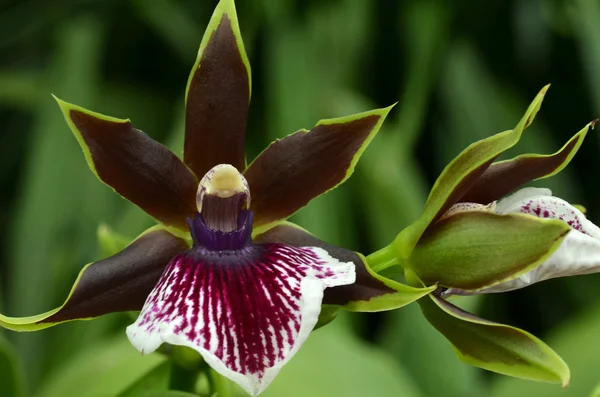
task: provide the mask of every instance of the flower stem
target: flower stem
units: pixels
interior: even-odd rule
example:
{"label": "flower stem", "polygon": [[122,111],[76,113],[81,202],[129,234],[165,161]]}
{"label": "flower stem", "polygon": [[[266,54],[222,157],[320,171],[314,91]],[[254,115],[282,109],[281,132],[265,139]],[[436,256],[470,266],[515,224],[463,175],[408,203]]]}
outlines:
{"label": "flower stem", "polygon": [[401,263],[395,251],[391,245],[389,245],[367,256],[366,259],[369,266],[374,272],[379,273],[384,270],[395,265],[400,265]]}
{"label": "flower stem", "polygon": [[170,389],[183,391],[185,392],[196,393],[196,384],[199,374],[198,370],[193,370],[184,367],[180,365],[176,362],[172,360],[171,371]]}
{"label": "flower stem", "polygon": [[187,347],[179,346],[165,345],[164,352],[170,357],[171,365],[171,374],[170,389],[184,391],[196,394],[196,386],[200,373],[204,371],[208,368],[199,353]]}

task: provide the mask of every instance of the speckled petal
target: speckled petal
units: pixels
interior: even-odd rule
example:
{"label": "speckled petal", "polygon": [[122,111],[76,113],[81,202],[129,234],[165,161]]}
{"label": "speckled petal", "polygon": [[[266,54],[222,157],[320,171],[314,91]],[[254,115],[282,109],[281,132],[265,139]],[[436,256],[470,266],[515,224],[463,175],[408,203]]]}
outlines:
{"label": "speckled petal", "polygon": [[192,250],[177,256],[170,263],[156,287],[149,296],[137,321],[126,330],[132,344],[143,353],[151,353],[164,342],[191,347],[198,351],[212,368],[237,383],[254,397],[266,388],[282,367],[296,352],[304,342],[316,324],[325,288],[353,283],[355,279],[355,268],[353,262],[341,262],[333,258],[324,249],[313,247],[298,248],[279,244],[260,244],[227,254]]}
{"label": "speckled petal", "polygon": [[550,189],[530,188],[525,188],[510,196],[498,202],[495,211],[500,214],[517,213],[523,213],[535,216],[540,218],[559,219],[565,222],[574,229],[597,239],[600,239],[600,229],[585,217],[581,211],[564,200],[560,198],[552,196]]}

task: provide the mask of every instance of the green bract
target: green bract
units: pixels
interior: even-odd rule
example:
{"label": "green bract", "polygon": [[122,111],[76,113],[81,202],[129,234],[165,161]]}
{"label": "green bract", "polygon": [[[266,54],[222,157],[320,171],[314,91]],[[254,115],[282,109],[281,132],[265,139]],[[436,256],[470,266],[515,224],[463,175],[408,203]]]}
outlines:
{"label": "green bract", "polygon": [[476,290],[498,283],[534,268],[545,260],[560,243],[563,236],[571,229],[567,224],[558,220],[543,220],[520,214],[500,215],[490,212],[474,210],[456,213],[440,220],[433,225],[423,234],[408,261],[408,266],[415,271],[426,284],[438,284],[442,286],[459,286],[464,290]]}

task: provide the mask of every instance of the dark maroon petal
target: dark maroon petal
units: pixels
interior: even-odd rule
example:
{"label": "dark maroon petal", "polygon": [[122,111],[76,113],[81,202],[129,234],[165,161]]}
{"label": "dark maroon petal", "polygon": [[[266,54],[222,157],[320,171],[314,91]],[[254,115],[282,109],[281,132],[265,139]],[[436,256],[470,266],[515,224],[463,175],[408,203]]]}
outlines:
{"label": "dark maroon petal", "polygon": [[245,167],[245,129],[250,97],[250,67],[244,49],[233,2],[222,1],[215,10],[201,44],[197,60],[191,72],[186,95],[186,129],[184,153],[184,161],[195,172],[198,177],[202,177],[209,169],[218,164],[231,164],[242,172]]}
{"label": "dark maroon petal", "polygon": [[173,256],[189,247],[184,240],[176,237],[164,230],[158,230],[149,232],[140,237],[118,254],[103,260],[90,264],[81,274],[69,298],[60,311],[42,321],[46,323],[59,322],[75,319],[95,317],[109,313],[123,311],[140,310],[149,293],[156,284],[166,265]]}
{"label": "dark maroon petal", "polygon": [[274,227],[255,238],[255,242],[275,242],[300,247],[309,246],[322,248],[331,256],[341,261],[346,262],[350,261],[355,264],[356,274],[356,281],[354,284],[330,288],[325,291],[323,304],[344,305],[359,301],[368,301],[374,298],[391,294],[397,292],[381,280],[372,275],[367,269],[366,265],[361,256],[355,252],[329,244],[321,240],[300,228],[289,224],[282,224]]}
{"label": "dark maroon petal", "polygon": [[329,256],[324,250],[312,247],[299,248],[278,244],[268,243],[248,247],[244,250],[227,252],[211,251],[194,248],[175,257],[168,266],[156,287],[149,296],[137,321],[126,330],[133,345],[143,353],[150,353],[164,342],[191,347],[199,352],[212,368],[241,385],[249,393],[255,396],[264,390],[283,366],[296,352],[316,325],[325,288],[354,282],[354,263],[343,263]]}
{"label": "dark maroon petal", "polygon": [[89,166],[99,179],[111,187],[122,196],[137,205],[150,215],[166,225],[173,226],[187,230],[186,217],[193,215],[196,209],[195,200],[197,181],[192,172],[167,148],[133,127],[129,121],[117,119],[86,110],[77,106],[58,100],[66,119],[82,148]]}
{"label": "dark maroon petal", "polygon": [[87,265],[81,272],[69,296],[61,308],[51,312],[49,316],[40,319],[31,325],[38,328],[43,327],[70,320],[91,318],[114,312],[136,310],[140,310],[149,293],[156,284],[165,267],[172,257],[188,248],[187,242],[163,230],[155,230],[144,234],[133,242],[122,251],[111,257]]}
{"label": "dark maroon petal", "polygon": [[379,128],[391,108],[386,108],[338,119],[322,120],[310,131],[302,130],[274,142],[253,161],[244,174],[248,182],[252,196],[251,210],[255,211],[255,227],[262,227],[285,219],[307,204],[312,199],[335,187],[349,178],[358,159]]}
{"label": "dark maroon petal", "polygon": [[549,155],[542,155],[532,154],[520,156],[509,160],[494,163],[479,177],[477,181],[459,201],[468,202],[487,204],[503,197],[527,183],[536,179],[549,177],[561,171],[571,160],[581,145],[589,128],[593,128],[594,122],[587,125],[572,138],[556,153]]}

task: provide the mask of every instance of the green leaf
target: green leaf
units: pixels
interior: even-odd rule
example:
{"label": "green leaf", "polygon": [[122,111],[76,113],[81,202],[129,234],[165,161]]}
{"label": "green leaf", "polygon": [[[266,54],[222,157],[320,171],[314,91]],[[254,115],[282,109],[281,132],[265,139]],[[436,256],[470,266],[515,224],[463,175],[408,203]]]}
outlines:
{"label": "green leaf", "polygon": [[82,351],[70,361],[63,362],[40,387],[36,397],[63,397],[68,396],[89,397],[104,397],[118,395],[134,385],[138,379],[164,363],[167,358],[157,354],[141,356],[138,351],[131,346],[124,333],[117,337],[98,341],[87,349]]}
{"label": "green leaf", "polygon": [[[459,358],[468,364],[502,374],[525,379],[555,383],[560,383],[565,387],[569,384],[570,372],[568,367],[558,354],[536,337],[527,332],[514,327],[497,323],[480,318],[459,308],[438,296],[431,294],[419,301],[420,307],[428,321],[449,340]],[[410,283],[418,286],[423,284],[412,272],[406,272]]]}
{"label": "green leaf", "polygon": [[581,71],[587,75],[587,86],[597,114],[600,109],[600,81],[596,72],[600,66],[600,28],[597,23],[600,13],[600,6],[597,2],[585,0],[577,0],[565,4],[564,10],[572,28],[576,35],[580,54],[580,58],[579,62],[584,66]]}
{"label": "green leaf", "polygon": [[[198,395],[181,391],[169,390],[170,391],[150,392],[144,393],[134,396],[137,397],[198,397]],[[220,397],[217,395],[213,397]]]}
{"label": "green leaf", "polygon": [[[7,235],[7,262],[12,267],[7,280],[8,294],[5,310],[18,314],[36,313],[47,309],[59,301],[76,273],[76,264],[90,260],[95,251],[92,219],[110,218],[115,208],[107,191],[90,176],[78,151],[76,142],[64,127],[64,121],[49,94],[54,92],[75,98],[84,103],[93,103],[96,96],[101,66],[103,62],[104,34],[103,24],[97,19],[98,15],[80,14],[57,26],[48,38],[55,44],[47,71],[41,78],[39,90],[46,92],[34,109],[34,125],[28,135],[24,168],[14,208],[10,210],[12,229]],[[38,382],[49,353],[56,345],[54,335],[44,333],[32,335],[10,335],[24,362],[28,384],[33,388]],[[78,329],[77,338],[67,338],[70,343],[60,349],[61,354],[67,355],[91,333],[101,331],[103,325],[98,323],[94,331],[88,332]],[[32,229],[39,237],[32,250]]]}
{"label": "green leaf", "polygon": [[426,233],[422,236],[408,261],[408,265],[426,285],[438,284],[445,287],[450,287],[466,290],[476,290],[488,287],[519,276],[534,268],[546,260],[558,247],[570,228],[568,224],[559,220],[547,220],[521,214],[498,215],[493,212],[470,210],[456,213],[440,220],[430,227]]}
{"label": "green leaf", "polygon": [[18,355],[14,347],[0,334],[0,387],[3,395],[14,397],[21,397],[25,396],[25,390],[22,364]]}
{"label": "green leaf", "polygon": [[175,49],[185,62],[194,57],[197,46],[197,38],[201,36],[202,32],[195,22],[193,17],[181,4],[172,2],[167,0],[157,0],[150,2],[142,0],[135,0],[131,2],[137,13],[151,25],[156,33],[173,49]]}
{"label": "green leaf", "polygon": [[366,396],[389,397],[418,397],[422,395],[400,366],[384,351],[361,342],[348,332],[348,324],[341,318],[331,325],[313,333],[297,354],[285,367],[261,396],[268,397],[282,396],[289,397],[324,396],[362,397]]}
{"label": "green leaf", "polygon": [[394,243],[400,255],[404,258],[408,258],[421,236],[433,221],[445,213],[460,197],[466,193],[469,189],[501,153],[513,146],[518,142],[524,129],[530,125],[538,111],[545,94],[549,86],[545,86],[530,105],[525,114],[514,129],[502,132],[474,143],[469,146],[446,167],[435,183],[430,193],[423,212],[419,218],[397,236]]}
{"label": "green leaf", "polygon": [[40,81],[40,77],[39,73],[30,71],[14,70],[0,70],[0,104],[16,108],[20,110],[30,111],[36,102],[37,98],[41,97]]}
{"label": "green leaf", "polygon": [[[489,69],[488,60],[468,41],[454,40],[447,48],[440,89],[444,113],[448,115],[440,124],[436,134],[433,138],[436,145],[437,166],[443,166],[465,147],[474,141],[485,138],[499,126],[510,125],[522,114],[522,110],[527,104],[527,97],[523,97],[522,90],[513,88],[510,81],[500,79]],[[513,156],[525,153],[551,153],[559,144],[553,134],[547,133],[556,126],[545,124],[543,120],[536,119],[536,123],[529,127],[528,133],[521,136],[518,145],[504,152],[501,156]],[[544,186],[568,196],[570,202],[581,196],[581,187],[573,169],[567,168],[552,178],[544,180]],[[460,92],[460,100],[457,100],[457,92]],[[537,17],[543,18],[540,13]]]}
{"label": "green leaf", "polygon": [[131,243],[131,239],[128,238],[116,232],[107,225],[105,224],[100,224],[97,229],[98,244],[100,248],[100,253],[103,258],[111,256],[123,250],[128,245]]}
{"label": "green leaf", "polygon": [[119,394],[118,397],[137,397],[144,396],[155,393],[162,396],[169,388],[169,384],[171,372],[171,364],[168,360],[164,362],[152,369],[135,383],[122,393]]}

